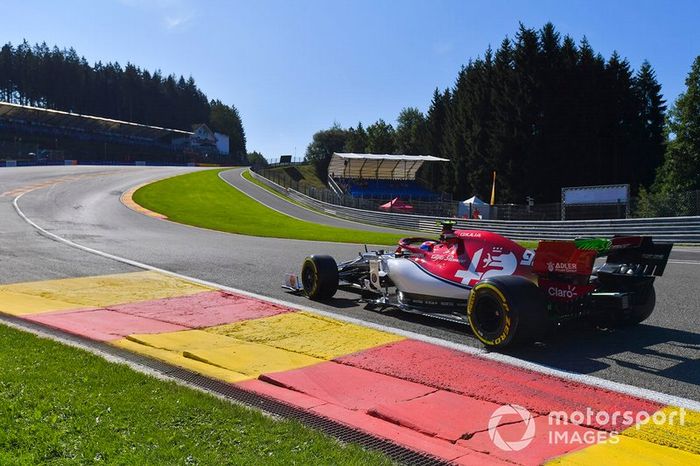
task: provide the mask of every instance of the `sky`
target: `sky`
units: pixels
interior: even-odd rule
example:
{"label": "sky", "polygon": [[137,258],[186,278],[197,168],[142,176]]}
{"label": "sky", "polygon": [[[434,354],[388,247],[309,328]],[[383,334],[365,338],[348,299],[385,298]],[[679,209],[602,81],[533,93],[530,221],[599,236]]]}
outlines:
{"label": "sky", "polygon": [[550,20],[562,35],[571,35],[578,43],[585,35],[593,48],[607,58],[615,50],[637,70],[645,59],[652,63],[669,106],[684,89],[684,81],[694,58],[700,54],[700,1],[607,0],[510,1],[440,0],[287,0],[212,1],[204,0],[66,0],[59,1],[3,0],[0,40],[16,44],[26,38],[30,43],[45,42],[50,46],[72,47],[89,61],[132,63],[142,68],[193,77],[207,97],[238,107],[246,133],[248,151],[258,150],[272,161],[287,153],[301,159],[314,133],[336,122],[345,127],[362,122],[365,126],[381,118],[393,125],[402,108],[415,106],[426,113],[435,88],[451,88],[461,66],[482,54],[489,45],[496,48],[506,36],[513,38],[521,21],[527,27],[539,28]]}

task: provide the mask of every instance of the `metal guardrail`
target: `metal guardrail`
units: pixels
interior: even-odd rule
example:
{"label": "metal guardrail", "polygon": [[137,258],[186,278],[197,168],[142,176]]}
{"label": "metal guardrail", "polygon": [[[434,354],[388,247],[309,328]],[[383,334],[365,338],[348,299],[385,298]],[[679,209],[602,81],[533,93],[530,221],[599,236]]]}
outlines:
{"label": "metal guardrail", "polygon": [[492,231],[513,239],[571,239],[581,236],[650,235],[660,242],[689,243],[700,243],[700,216],[684,217],[668,217],[633,219],[582,220],[562,221],[514,221],[492,220],[467,220],[463,219],[370,211],[336,205],[317,200],[290,188],[285,188],[252,171],[252,176],[277,191],[308,207],[345,219],[387,227],[433,234],[439,234],[440,228],[437,223],[442,220],[455,220],[457,228],[472,229],[482,229]]}

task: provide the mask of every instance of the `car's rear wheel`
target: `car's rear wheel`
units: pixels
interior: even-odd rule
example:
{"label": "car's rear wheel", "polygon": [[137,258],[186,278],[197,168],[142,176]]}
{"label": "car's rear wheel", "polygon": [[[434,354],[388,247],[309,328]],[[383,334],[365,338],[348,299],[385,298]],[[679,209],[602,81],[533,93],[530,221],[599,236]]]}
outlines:
{"label": "car's rear wheel", "polygon": [[640,323],[648,318],[652,313],[655,307],[656,301],[656,295],[655,290],[653,286],[651,286],[645,299],[643,303],[637,304],[632,306],[632,311],[629,317],[629,323],[634,324]]}
{"label": "car's rear wheel", "polygon": [[604,312],[600,314],[595,314],[589,318],[590,322],[597,327],[602,328],[611,328],[632,326],[640,323],[649,318],[655,308],[656,300],[656,294],[653,285],[647,289],[645,295],[642,300],[632,303],[629,309],[624,311],[612,312]]}
{"label": "car's rear wheel", "polygon": [[545,299],[538,287],[532,282],[523,277],[515,276],[504,276],[486,279],[476,284],[472,290],[468,301],[467,312],[468,321],[476,337],[487,346],[497,348],[502,348],[515,343],[535,340],[543,335],[549,325]]}
{"label": "car's rear wheel", "polygon": [[339,279],[337,265],[333,257],[326,255],[313,255],[306,258],[303,264],[301,274],[302,284],[304,291],[308,297],[314,300],[322,300],[332,298],[337,291]]}

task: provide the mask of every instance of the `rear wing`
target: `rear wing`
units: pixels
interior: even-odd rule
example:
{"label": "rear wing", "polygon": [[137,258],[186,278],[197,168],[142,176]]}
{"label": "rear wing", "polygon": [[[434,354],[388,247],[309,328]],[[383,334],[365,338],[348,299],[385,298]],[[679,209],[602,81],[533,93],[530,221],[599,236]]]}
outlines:
{"label": "rear wing", "polygon": [[611,264],[631,264],[640,267],[640,273],[649,276],[662,276],[668,261],[673,244],[658,244],[654,243],[651,237],[645,237],[637,236],[629,237],[617,236],[612,239],[612,243],[608,253],[606,263]]}
{"label": "rear wing", "polygon": [[633,269],[637,275],[654,276],[661,276],[665,269],[673,244],[655,244],[651,237],[639,236],[616,236],[611,239],[601,238],[578,238],[572,241],[540,241],[537,247],[532,271],[541,276],[556,273],[563,273],[569,275],[589,275],[592,271],[596,256],[607,256],[606,265],[610,267],[615,266],[626,266],[626,270]]}

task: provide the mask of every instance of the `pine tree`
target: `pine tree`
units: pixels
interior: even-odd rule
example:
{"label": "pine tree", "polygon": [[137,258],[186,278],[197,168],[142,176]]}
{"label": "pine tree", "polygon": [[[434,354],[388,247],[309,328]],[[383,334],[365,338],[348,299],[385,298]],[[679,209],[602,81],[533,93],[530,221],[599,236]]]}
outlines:
{"label": "pine tree", "polygon": [[[443,130],[447,121],[447,112],[449,103],[451,96],[449,89],[441,93],[436,87],[426,118],[426,150],[427,154],[443,158],[444,135]],[[422,165],[417,176],[428,184],[434,191],[445,191],[443,170],[445,163],[429,163]]]}
{"label": "pine tree", "polygon": [[210,129],[214,131],[227,135],[229,138],[229,154],[234,160],[243,161],[247,155],[245,133],[239,113],[235,106],[227,106],[219,100],[212,100],[210,104],[210,113],[208,117]]}
{"label": "pine tree", "polygon": [[347,134],[347,138],[344,146],[343,151],[347,153],[365,153],[367,149],[367,143],[368,141],[367,134],[361,122],[359,122],[357,128],[349,128]]}
{"label": "pine tree", "polygon": [[380,119],[373,124],[367,127],[367,152],[375,154],[393,154],[396,149],[395,130],[391,124],[387,124],[383,119]]}
{"label": "pine tree", "polygon": [[634,91],[637,107],[635,118],[636,125],[634,153],[634,158],[631,162],[635,167],[639,183],[644,186],[649,187],[653,182],[656,168],[662,163],[666,145],[666,140],[664,132],[665,115],[666,105],[661,93],[661,87],[656,78],[655,72],[648,61],[644,61],[634,79]]}
{"label": "pine tree", "polygon": [[[633,187],[648,184],[664,149],[664,137],[661,131],[665,109],[659,86],[650,65],[646,62],[635,74],[627,60],[615,52],[607,61],[596,52],[585,37],[577,44],[571,36],[562,36],[550,22],[537,31],[521,24],[513,40],[506,38],[495,52],[488,48],[482,57],[472,60],[460,69],[453,86],[444,93],[435,90],[425,121],[425,151],[449,159],[450,163],[434,169],[425,167],[420,174],[433,188],[448,191],[459,198],[476,194],[485,197],[490,194],[491,172],[497,170],[497,201],[522,203],[526,196],[534,196],[538,203],[559,201],[562,187],[616,183],[630,183]],[[396,132],[398,148],[401,152],[413,152],[409,127],[401,114]],[[377,124],[368,128],[368,152],[389,152],[386,147],[377,148]],[[667,158],[677,159],[669,149]]]}
{"label": "pine tree", "polygon": [[657,181],[657,186],[661,191],[676,192],[700,189],[700,55],[694,61],[685,82],[686,90],[678,97],[669,113],[668,120],[668,131],[671,135],[665,155],[664,163],[660,171]]}

